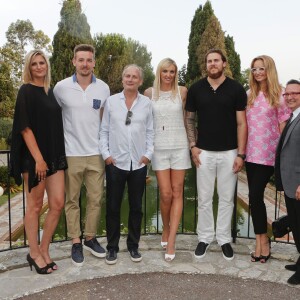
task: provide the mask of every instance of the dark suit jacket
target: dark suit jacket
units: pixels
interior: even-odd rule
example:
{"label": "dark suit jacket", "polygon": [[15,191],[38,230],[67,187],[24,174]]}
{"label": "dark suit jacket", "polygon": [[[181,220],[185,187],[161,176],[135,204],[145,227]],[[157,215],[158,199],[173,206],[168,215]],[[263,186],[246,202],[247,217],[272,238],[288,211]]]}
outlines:
{"label": "dark suit jacket", "polygon": [[[296,189],[300,184],[300,113],[296,118],[290,125],[287,130],[281,149],[277,148],[276,152],[275,173],[275,180],[276,186],[278,190],[284,190],[285,194],[290,198],[295,198]],[[278,145],[280,147],[280,140]]]}

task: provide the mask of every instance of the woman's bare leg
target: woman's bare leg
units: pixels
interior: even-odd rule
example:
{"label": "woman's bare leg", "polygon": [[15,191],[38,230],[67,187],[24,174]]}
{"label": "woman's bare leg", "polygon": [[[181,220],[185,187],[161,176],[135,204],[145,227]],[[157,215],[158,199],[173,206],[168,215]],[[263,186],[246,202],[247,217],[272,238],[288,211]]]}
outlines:
{"label": "woman's bare leg", "polygon": [[162,241],[167,242],[169,237],[170,227],[170,214],[172,198],[172,191],[170,173],[170,169],[166,170],[158,171],[156,171],[156,176],[157,178],[160,195],[160,208],[163,225]]}
{"label": "woman's bare leg", "polygon": [[170,213],[170,231],[168,240],[167,251],[168,254],[174,254],[175,252],[175,242],[179,224],[181,219],[183,206],[183,189],[185,173],[185,170],[172,170],[171,168],[171,179],[172,195],[172,199]]}
{"label": "woman's bare leg", "polygon": [[45,182],[40,182],[36,187],[32,188],[30,194],[28,188],[28,173],[23,173],[24,183],[25,183],[26,203],[26,210],[24,218],[24,223],[26,234],[28,240],[31,258],[35,260],[36,264],[41,268],[45,267],[46,263],[41,254],[37,239],[38,237],[38,226],[39,216],[43,203],[44,194],[45,188]]}
{"label": "woman's bare leg", "polygon": [[40,246],[40,250],[44,259],[47,264],[51,263],[52,261],[49,254],[49,246],[61,214],[61,212],[64,206],[64,171],[58,171],[58,172],[46,178],[46,189],[48,197],[48,201],[49,209],[45,221],[43,228],[43,234]]}

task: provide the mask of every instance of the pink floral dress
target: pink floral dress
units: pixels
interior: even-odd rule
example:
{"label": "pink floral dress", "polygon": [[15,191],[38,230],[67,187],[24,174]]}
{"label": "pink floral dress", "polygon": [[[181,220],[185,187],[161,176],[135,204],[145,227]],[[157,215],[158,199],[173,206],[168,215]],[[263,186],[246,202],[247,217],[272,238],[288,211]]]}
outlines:
{"label": "pink floral dress", "polygon": [[253,106],[247,108],[246,113],[248,128],[248,138],[246,150],[246,161],[249,162],[263,165],[274,166],[275,162],[275,153],[280,134],[279,128],[279,124],[286,121],[290,115],[290,111],[286,105],[283,97],[280,98],[280,105],[276,108],[270,106],[263,93],[264,92],[260,92],[254,102]]}

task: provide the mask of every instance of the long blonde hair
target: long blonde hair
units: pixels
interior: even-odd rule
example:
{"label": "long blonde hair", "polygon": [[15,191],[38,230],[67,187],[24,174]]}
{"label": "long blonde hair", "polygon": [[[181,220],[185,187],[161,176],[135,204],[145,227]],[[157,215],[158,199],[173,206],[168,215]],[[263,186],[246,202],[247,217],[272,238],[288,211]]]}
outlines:
{"label": "long blonde hair", "polygon": [[172,89],[171,87],[172,94],[172,98],[175,98],[177,93],[178,93],[178,68],[176,62],[170,58],[165,58],[159,62],[158,67],[157,65],[156,76],[153,85],[153,96],[152,96],[154,100],[158,100],[159,96],[160,96],[161,78],[161,72],[164,68],[168,68],[170,65],[174,65],[175,67],[175,75],[174,80],[172,83]]}
{"label": "long blonde hair", "polygon": [[47,67],[47,72],[44,81],[44,90],[47,95],[50,87],[51,79],[51,74],[50,65],[49,61],[47,57],[42,50],[38,50],[34,49],[36,50],[31,50],[26,56],[25,58],[25,62],[22,76],[23,78],[23,82],[26,84],[31,83],[33,79],[30,70],[30,66],[32,61],[35,56],[40,55],[43,57],[46,63]]}
{"label": "long blonde hair", "polygon": [[[275,63],[273,59],[269,56],[265,55],[261,55],[254,58],[251,63],[251,68],[253,68],[255,61],[260,60],[263,62],[265,69],[267,77],[266,81],[267,85],[267,89],[265,92],[266,97],[271,107],[278,107],[280,102],[280,98],[282,91],[282,87],[279,82],[278,76]],[[258,95],[260,90],[259,83],[255,80],[254,75],[251,71],[249,77],[249,88],[250,86],[248,97],[248,105],[249,107],[253,105],[254,101]]]}

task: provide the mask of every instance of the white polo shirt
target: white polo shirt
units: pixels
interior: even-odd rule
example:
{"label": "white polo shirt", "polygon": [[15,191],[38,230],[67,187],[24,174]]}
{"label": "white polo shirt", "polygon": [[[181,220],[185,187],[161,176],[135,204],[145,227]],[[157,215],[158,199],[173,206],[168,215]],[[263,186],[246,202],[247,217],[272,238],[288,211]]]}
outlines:
{"label": "white polo shirt", "polygon": [[91,84],[84,91],[77,82],[76,74],[59,82],[58,82],[54,88],[54,94],[58,103],[61,107],[63,120],[66,156],[88,156],[100,154],[99,141],[100,143],[100,130],[101,124],[100,115],[100,111],[110,94],[109,86],[103,81],[98,79],[93,75]]}

